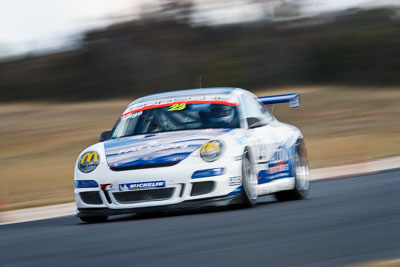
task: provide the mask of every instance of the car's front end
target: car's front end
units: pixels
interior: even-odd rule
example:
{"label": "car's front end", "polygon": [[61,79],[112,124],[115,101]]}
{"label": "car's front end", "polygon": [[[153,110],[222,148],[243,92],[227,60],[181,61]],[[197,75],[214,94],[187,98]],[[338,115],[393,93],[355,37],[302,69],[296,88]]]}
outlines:
{"label": "car's front end", "polygon": [[194,130],[160,133],[112,139],[107,141],[98,143],[86,149],[78,158],[75,170],[75,194],[77,206],[77,215],[81,217],[102,216],[180,208],[188,206],[195,207],[231,204],[240,201],[241,185],[241,154],[243,150],[238,140],[237,136],[241,129],[201,129]]}

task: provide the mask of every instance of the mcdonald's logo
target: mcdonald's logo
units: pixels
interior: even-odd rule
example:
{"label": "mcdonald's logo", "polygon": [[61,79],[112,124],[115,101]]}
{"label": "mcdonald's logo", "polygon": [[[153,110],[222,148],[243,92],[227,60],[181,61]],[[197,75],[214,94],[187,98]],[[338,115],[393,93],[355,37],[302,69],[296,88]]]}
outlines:
{"label": "mcdonald's logo", "polygon": [[95,152],[87,152],[82,158],[80,164],[84,164],[85,160],[86,160],[87,163],[92,162],[92,158],[94,163],[95,162],[99,161],[98,160],[98,154]]}
{"label": "mcdonald's logo", "polygon": [[201,147],[200,152],[200,157],[204,160],[210,162],[217,160],[222,154],[223,150],[223,143],[219,141],[215,140],[216,141],[210,141],[206,143]]}
{"label": "mcdonald's logo", "polygon": [[88,151],[82,156],[78,163],[78,166],[79,170],[85,173],[91,172],[92,171],[99,165],[100,159],[98,153],[93,151]]}
{"label": "mcdonald's logo", "polygon": [[214,142],[209,142],[203,145],[200,152],[203,153],[217,152],[216,153],[220,152],[220,143],[216,141],[212,141]]}

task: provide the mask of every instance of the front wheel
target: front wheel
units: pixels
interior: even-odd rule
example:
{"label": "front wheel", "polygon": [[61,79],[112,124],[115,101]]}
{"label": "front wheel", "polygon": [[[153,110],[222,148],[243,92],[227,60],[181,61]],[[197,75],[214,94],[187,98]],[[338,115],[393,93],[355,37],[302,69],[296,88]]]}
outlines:
{"label": "front wheel", "polygon": [[[282,201],[293,200],[297,200],[306,198],[309,192],[310,187],[309,168],[308,164],[307,155],[305,148],[297,146],[295,154],[295,160],[294,164],[295,172],[295,184],[292,190],[277,192],[275,195],[278,201]],[[304,149],[304,151],[300,150]]]}
{"label": "front wheel", "polygon": [[247,207],[252,207],[256,205],[258,197],[258,181],[249,157],[248,151],[246,150],[243,155],[242,166],[242,179],[243,197],[243,201]]}

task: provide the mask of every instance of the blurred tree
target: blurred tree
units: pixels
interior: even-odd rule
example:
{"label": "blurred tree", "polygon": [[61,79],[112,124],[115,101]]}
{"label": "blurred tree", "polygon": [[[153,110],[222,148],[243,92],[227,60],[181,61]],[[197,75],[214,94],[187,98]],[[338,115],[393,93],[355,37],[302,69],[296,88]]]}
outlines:
{"label": "blurred tree", "polygon": [[[163,9],[169,16],[161,17],[159,7],[156,19],[131,21],[115,24],[104,29],[92,30],[86,34],[80,46],[74,50],[40,55],[33,55],[0,64],[0,101],[39,99],[78,100],[141,95],[173,89],[193,87],[194,79],[201,74],[204,87],[213,86],[234,86],[254,89],[284,85],[326,83],[330,84],[349,83],[361,85],[368,84],[400,84],[400,49],[400,20],[395,18],[393,9],[355,10],[342,12],[324,20],[319,17],[315,17],[291,21],[279,20],[267,23],[256,22],[213,26],[195,26],[178,22],[176,18],[180,16],[180,7],[175,4],[169,4]],[[190,13],[183,12],[188,19]]]}
{"label": "blurred tree", "polygon": [[8,46],[10,45],[0,43],[0,61],[1,63],[2,59],[4,60],[8,57],[10,57],[13,53],[13,51],[11,47],[12,46]]}
{"label": "blurred tree", "polygon": [[190,0],[163,0],[160,2],[156,2],[146,3],[142,5],[141,18],[147,20],[145,19],[158,20],[168,20],[173,19],[180,23],[189,23],[191,19],[192,15],[194,11],[194,3]]}
{"label": "blurred tree", "polygon": [[259,4],[264,11],[265,17],[266,19],[287,18],[295,17],[301,15],[300,8],[302,4],[302,0],[295,0],[297,1],[291,0],[251,0],[251,2],[258,4]]}
{"label": "blurred tree", "polygon": [[163,13],[170,17],[171,17],[182,23],[188,23],[190,20],[194,10],[194,4],[192,1],[188,0],[164,0],[162,7],[161,13]]}
{"label": "blurred tree", "polygon": [[300,14],[299,4],[298,3],[294,1],[282,0],[276,8],[275,7],[274,14],[275,16],[281,18],[287,18],[299,16]]}

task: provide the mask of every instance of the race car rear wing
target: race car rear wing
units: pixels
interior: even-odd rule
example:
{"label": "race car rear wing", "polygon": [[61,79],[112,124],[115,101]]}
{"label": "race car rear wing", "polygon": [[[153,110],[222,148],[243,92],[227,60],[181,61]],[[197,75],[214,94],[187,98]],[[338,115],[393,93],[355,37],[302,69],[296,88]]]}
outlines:
{"label": "race car rear wing", "polygon": [[289,107],[294,108],[300,107],[300,98],[298,93],[294,93],[290,94],[277,95],[267,96],[262,96],[257,98],[265,105],[271,105],[275,104],[288,102],[289,103]]}

